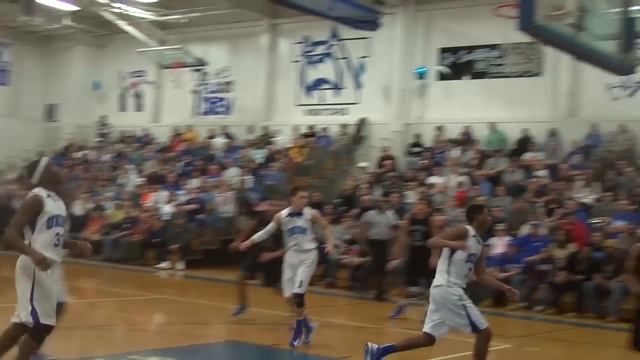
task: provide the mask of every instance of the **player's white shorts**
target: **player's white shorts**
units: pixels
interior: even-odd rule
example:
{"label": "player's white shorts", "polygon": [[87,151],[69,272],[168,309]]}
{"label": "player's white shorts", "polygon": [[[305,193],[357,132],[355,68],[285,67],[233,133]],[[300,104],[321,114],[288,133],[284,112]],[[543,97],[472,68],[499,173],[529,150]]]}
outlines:
{"label": "player's white shorts", "polygon": [[17,261],[15,272],[15,281],[17,297],[16,311],[11,321],[14,323],[21,323],[31,326],[36,323],[56,326],[56,309],[58,303],[66,301],[66,295],[61,264],[54,264],[48,271],[44,272],[36,268],[31,259],[26,256],[20,256]]}
{"label": "player's white shorts", "polygon": [[298,250],[288,250],[284,256],[283,262],[282,277],[281,283],[283,296],[288,297],[295,293],[300,294],[305,294],[317,266],[318,258],[318,250],[316,249],[304,251]]}
{"label": "player's white shorts", "polygon": [[467,296],[463,289],[443,286],[436,286],[431,288],[430,295],[430,303],[424,325],[423,331],[432,335],[437,339],[448,333],[451,328],[460,331],[468,333],[474,333],[485,329],[489,326],[483,315]]}

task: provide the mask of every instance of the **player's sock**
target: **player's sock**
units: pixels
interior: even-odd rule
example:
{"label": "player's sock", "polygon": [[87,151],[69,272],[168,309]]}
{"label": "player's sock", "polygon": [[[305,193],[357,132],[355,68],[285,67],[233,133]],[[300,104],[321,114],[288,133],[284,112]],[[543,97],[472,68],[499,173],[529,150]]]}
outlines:
{"label": "player's sock", "polygon": [[297,319],[296,322],[295,326],[289,345],[292,347],[298,347],[301,343],[304,331],[304,318],[300,319]]}
{"label": "player's sock", "polygon": [[235,308],[231,315],[235,317],[239,316],[246,312],[246,311],[248,307],[246,304],[242,304]]}
{"label": "player's sock", "polygon": [[385,345],[381,345],[378,349],[378,354],[380,358],[382,358],[390,354],[397,352],[397,348],[396,348],[395,344],[387,344]]}

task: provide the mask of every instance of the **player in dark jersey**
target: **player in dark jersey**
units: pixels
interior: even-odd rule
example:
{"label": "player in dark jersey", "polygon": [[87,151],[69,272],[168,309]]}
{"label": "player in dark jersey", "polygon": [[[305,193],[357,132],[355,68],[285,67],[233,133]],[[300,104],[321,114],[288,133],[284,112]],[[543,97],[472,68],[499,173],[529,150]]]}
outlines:
{"label": "player in dark jersey", "polygon": [[432,222],[429,210],[429,203],[425,200],[418,200],[414,204],[410,213],[406,215],[400,229],[399,237],[394,250],[394,259],[389,264],[390,269],[398,268],[403,262],[405,273],[405,284],[403,297],[398,303],[396,308],[390,315],[391,318],[398,318],[403,314],[409,301],[420,296],[424,289],[428,288],[435,274],[429,263],[431,251],[427,245],[427,241],[433,236],[432,231]]}
{"label": "player in dark jersey", "polygon": [[632,340],[632,346],[636,351],[640,351],[640,244],[636,244],[631,249],[631,253],[627,262],[626,272],[627,270],[626,279],[629,287],[635,299],[636,310],[634,316],[635,316],[633,325]]}
{"label": "player in dark jersey", "polygon": [[[237,280],[238,300],[238,307],[232,312],[232,316],[239,316],[246,312],[248,305],[246,282],[255,278],[259,272],[263,272],[263,282],[265,286],[271,287],[279,284],[282,259],[284,252],[281,233],[278,232],[269,239],[252,246],[246,254],[241,266],[241,271]],[[287,205],[277,202],[266,202],[258,205],[253,209],[255,214],[251,218],[250,222],[245,230],[230,246],[230,250],[237,250],[239,244],[243,242],[268,225],[275,214],[282,210]]]}

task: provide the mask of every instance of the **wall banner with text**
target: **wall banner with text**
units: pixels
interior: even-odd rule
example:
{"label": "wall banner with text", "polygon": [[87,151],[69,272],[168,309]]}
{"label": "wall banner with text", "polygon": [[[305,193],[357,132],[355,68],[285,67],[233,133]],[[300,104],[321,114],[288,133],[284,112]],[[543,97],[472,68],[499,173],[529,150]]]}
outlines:
{"label": "wall banner with text", "polygon": [[440,71],[440,81],[455,80],[514,78],[539,77],[543,72],[543,52],[540,44],[536,42],[522,42],[518,43],[494,44],[483,45],[448,47],[440,49],[440,65],[448,68],[451,73]]}

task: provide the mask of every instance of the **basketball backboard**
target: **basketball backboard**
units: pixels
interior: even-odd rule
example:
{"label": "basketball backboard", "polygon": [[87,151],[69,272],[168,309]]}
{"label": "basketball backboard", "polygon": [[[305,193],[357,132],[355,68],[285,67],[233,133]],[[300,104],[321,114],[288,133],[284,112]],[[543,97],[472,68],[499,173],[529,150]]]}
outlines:
{"label": "basketball backboard", "polygon": [[638,45],[639,33],[636,24],[640,24],[640,0],[520,0],[520,29],[548,45],[558,48],[571,54],[584,61],[619,75],[630,75],[634,73],[636,66],[640,64]]}
{"label": "basketball backboard", "polygon": [[161,47],[138,49],[137,52],[151,61],[155,62],[163,69],[189,68],[198,67],[204,67],[208,65],[207,61],[194,55],[188,50],[181,46],[165,46]]}

